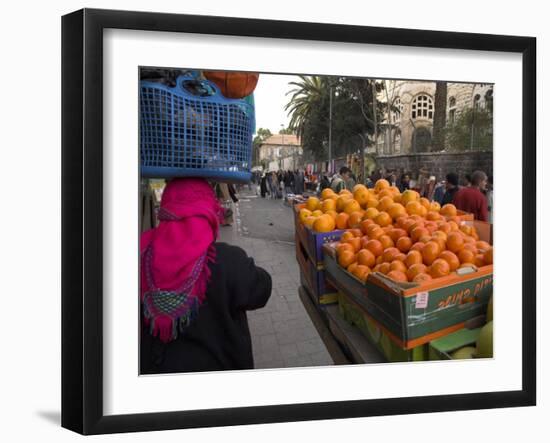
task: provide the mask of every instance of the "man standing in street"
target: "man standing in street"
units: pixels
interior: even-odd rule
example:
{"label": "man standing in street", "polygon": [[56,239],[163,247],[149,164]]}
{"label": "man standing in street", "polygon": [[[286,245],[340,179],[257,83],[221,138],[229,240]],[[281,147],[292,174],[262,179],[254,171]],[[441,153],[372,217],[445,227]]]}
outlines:
{"label": "man standing in street", "polygon": [[476,220],[488,221],[488,207],[487,200],[483,192],[486,188],[487,184],[487,175],[481,171],[475,171],[471,177],[471,186],[461,188],[454,196],[453,203],[458,209],[473,214]]}
{"label": "man standing in street", "polygon": [[345,166],[340,168],[339,174],[337,174],[332,178],[331,185],[332,190],[336,193],[338,193],[342,190],[347,188],[348,181],[350,180],[351,174],[351,170]]}
{"label": "man standing in street", "polygon": [[446,179],[445,186],[446,190],[440,203],[442,206],[449,203],[452,203],[454,196],[459,189],[459,184],[458,186],[459,180],[457,174],[453,172],[446,174]]}

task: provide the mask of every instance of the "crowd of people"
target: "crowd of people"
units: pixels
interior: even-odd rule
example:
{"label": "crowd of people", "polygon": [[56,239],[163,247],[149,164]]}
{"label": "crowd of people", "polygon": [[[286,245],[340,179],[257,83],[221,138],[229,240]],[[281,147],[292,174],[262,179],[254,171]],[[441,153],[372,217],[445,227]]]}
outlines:
{"label": "crowd of people", "polygon": [[266,198],[268,196],[273,199],[283,198],[289,194],[303,194],[305,189],[306,177],[303,170],[297,170],[293,171],[289,170],[285,171],[280,170],[278,171],[265,172],[261,175],[255,174],[253,178],[254,183],[260,186],[260,194],[262,198]]}

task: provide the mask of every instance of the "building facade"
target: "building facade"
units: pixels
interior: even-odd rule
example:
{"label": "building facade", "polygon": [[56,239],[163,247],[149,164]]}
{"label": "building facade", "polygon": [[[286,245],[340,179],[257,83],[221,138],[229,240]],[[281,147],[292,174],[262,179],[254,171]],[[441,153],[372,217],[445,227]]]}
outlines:
{"label": "building facade", "polygon": [[[432,147],[434,108],[434,99],[436,87],[436,82],[384,80],[385,90],[378,95],[378,102],[394,104],[381,123],[377,141],[376,152],[383,155],[392,155],[428,152],[434,150],[441,151],[441,147]],[[462,112],[468,109],[476,109],[485,108],[493,99],[493,84],[447,83],[446,124],[451,125],[455,122]]]}
{"label": "building facade", "polygon": [[259,149],[259,162],[266,169],[270,171],[287,170],[295,170],[303,167],[303,151],[299,139],[296,135],[286,134],[276,134],[266,139]]}

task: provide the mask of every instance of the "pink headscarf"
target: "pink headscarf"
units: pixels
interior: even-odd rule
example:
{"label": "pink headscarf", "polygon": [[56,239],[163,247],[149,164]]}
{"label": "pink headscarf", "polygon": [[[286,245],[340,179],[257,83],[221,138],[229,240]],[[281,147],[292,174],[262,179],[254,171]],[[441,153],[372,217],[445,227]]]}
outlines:
{"label": "pink headscarf", "polygon": [[206,180],[193,178],[177,178],[168,183],[163,193],[159,215],[159,225],[155,228],[142,233],[140,240],[141,272],[140,298],[144,306],[145,322],[149,324],[152,335],[157,336],[165,343],[177,338],[177,332],[187,326],[197,312],[204,299],[210,274],[208,263],[214,261],[215,257],[214,243],[217,239],[219,224],[223,216],[223,211],[212,189]]}

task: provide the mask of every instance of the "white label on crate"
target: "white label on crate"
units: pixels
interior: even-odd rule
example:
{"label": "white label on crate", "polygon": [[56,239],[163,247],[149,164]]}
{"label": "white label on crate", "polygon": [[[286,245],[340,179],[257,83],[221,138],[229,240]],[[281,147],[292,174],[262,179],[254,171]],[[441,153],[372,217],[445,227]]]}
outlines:
{"label": "white label on crate", "polygon": [[423,309],[427,308],[428,304],[429,294],[428,292],[418,292],[416,296],[416,306],[415,304],[416,309]]}

